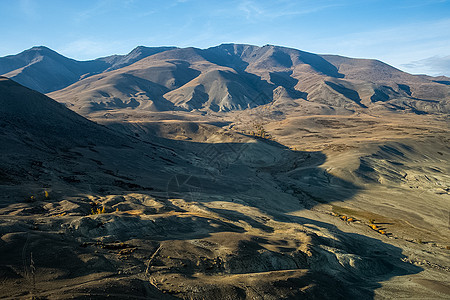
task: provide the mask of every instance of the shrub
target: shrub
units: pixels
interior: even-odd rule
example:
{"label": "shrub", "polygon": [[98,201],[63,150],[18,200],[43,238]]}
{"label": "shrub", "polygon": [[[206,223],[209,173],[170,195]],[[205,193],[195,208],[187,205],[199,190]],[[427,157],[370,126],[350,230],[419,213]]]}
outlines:
{"label": "shrub", "polygon": [[91,210],[91,214],[93,215],[100,214],[104,214],[106,211],[104,206],[101,208],[103,209],[97,208],[95,211],[93,207]]}

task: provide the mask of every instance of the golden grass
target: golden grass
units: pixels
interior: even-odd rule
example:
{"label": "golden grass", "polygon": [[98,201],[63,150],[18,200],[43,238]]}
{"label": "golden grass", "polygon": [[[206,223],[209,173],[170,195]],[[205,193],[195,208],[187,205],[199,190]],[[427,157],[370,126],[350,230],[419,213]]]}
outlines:
{"label": "golden grass", "polygon": [[103,209],[97,208],[96,211],[93,207],[91,210],[91,214],[94,215],[98,214],[102,214],[106,213],[106,210],[104,206],[101,208]]}

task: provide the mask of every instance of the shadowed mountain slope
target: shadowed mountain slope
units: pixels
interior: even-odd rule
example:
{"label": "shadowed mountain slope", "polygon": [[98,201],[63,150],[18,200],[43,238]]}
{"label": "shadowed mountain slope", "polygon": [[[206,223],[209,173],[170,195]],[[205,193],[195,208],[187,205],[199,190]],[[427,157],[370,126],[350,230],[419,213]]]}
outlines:
{"label": "shadowed mountain slope", "polygon": [[60,147],[64,144],[88,144],[94,141],[101,141],[113,143],[124,139],[118,134],[104,127],[86,119],[75,113],[61,104],[37,92],[27,88],[9,79],[0,76],[0,124],[3,129],[3,136],[7,133],[23,134],[32,136],[39,135],[50,144],[54,143],[56,147]]}
{"label": "shadowed mountain slope", "polygon": [[[362,192],[361,185],[356,185],[340,177],[345,172],[326,166],[330,158],[322,151],[292,150],[276,141],[234,131],[208,115],[210,122],[148,122],[144,119],[127,122],[107,120],[106,127],[90,122],[49,98],[5,78],[0,78],[0,151],[0,273],[2,281],[0,294],[16,299],[88,297],[171,299],[181,298],[248,299],[260,297],[274,299],[373,299],[385,283],[400,282],[394,291],[410,291],[421,297],[431,291],[410,280],[421,277],[424,269],[409,262],[403,251],[403,241],[370,229],[364,215],[350,221],[345,215],[333,214],[331,209]],[[216,80],[208,80],[209,73],[228,89],[237,81],[246,83],[241,88],[259,87],[261,81],[252,74],[216,64],[197,57],[197,50],[182,54],[192,58],[190,65],[175,60],[178,55],[175,50],[164,63],[154,61],[152,67],[161,67],[176,77],[178,88],[171,88],[166,76],[158,77],[150,68],[137,79],[141,64],[147,66],[151,63],[151,56],[128,67],[128,74],[117,71],[106,72],[127,81],[113,92],[128,93],[127,88],[134,83],[144,89],[147,81],[169,94],[190,86],[205,86],[205,95],[215,89]],[[375,182],[379,173],[368,169],[378,161],[374,154],[353,166]],[[409,152],[392,145],[374,153],[395,162],[399,153],[409,157]],[[315,123],[330,135],[335,127],[346,128],[339,123],[321,119]],[[295,83],[280,73],[274,80],[292,89]],[[327,82],[326,86],[337,93],[346,92],[357,102],[356,95]],[[346,159],[339,156],[333,167],[348,165]],[[449,277],[437,272],[431,274],[443,282]],[[167,135],[186,135],[187,139],[171,140]],[[445,291],[445,286],[436,280],[433,286]],[[193,70],[190,77],[176,69]],[[92,84],[103,79],[97,75],[90,78]],[[283,132],[291,127],[278,124]],[[300,123],[292,131],[299,135]],[[380,166],[392,165],[384,160]]]}
{"label": "shadowed mountain slope", "polygon": [[50,49],[42,47],[34,47],[21,53],[16,55],[12,55],[0,58],[0,74],[12,79],[34,90],[45,93],[63,88],[81,79],[82,75],[89,73],[94,73],[102,71],[108,66],[105,62],[97,61],[91,61],[81,62],[65,57]]}
{"label": "shadowed mountain slope", "polygon": [[39,46],[24,51],[16,55],[11,55],[0,58],[0,75],[13,79],[23,85],[40,92],[46,93],[61,89],[82,79],[98,73],[123,67],[131,64],[147,56],[174,48],[175,47],[146,47],[140,46],[135,48],[128,55],[115,55],[88,61],[79,61],[71,59],[61,55],[47,47]]}
{"label": "shadowed mountain slope", "polygon": [[158,53],[174,49],[177,47],[150,47],[138,46],[129,53],[125,55],[114,55],[102,58],[97,59],[96,61],[101,61],[105,62],[110,66],[105,70],[108,71],[120,68],[127,66],[144,58]]}

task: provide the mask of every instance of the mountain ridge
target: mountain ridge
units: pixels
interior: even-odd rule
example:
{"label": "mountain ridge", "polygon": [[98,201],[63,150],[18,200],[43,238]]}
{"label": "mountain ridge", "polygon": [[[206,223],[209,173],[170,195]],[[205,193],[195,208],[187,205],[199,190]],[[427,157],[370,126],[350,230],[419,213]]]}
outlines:
{"label": "mountain ridge", "polygon": [[[38,74],[43,68],[51,82],[53,70],[72,75],[65,82],[49,83],[46,92],[52,97],[84,115],[100,110],[131,109],[160,111],[171,110],[201,110],[219,112],[247,109],[272,102],[277,105],[288,102],[292,105],[302,105],[308,102],[351,111],[367,109],[398,111],[410,111],[420,113],[449,113],[450,88],[446,77],[434,77],[423,75],[411,75],[378,60],[368,59],[356,59],[335,55],[320,55],[286,47],[267,45],[261,47],[247,44],[222,44],[208,49],[167,47],[150,47],[138,46],[126,55],[115,55],[84,62],[79,62],[66,58],[60,67],[53,61],[43,61],[47,56],[41,54],[41,62],[34,61],[5,75],[30,88],[43,86],[31,82],[27,85],[25,81],[43,77]],[[0,70],[6,70],[5,63],[5,58],[0,58]],[[224,80],[222,74],[235,74],[231,80]],[[205,84],[214,88],[204,92]],[[268,101],[259,101],[260,96],[264,96]],[[25,50],[17,59],[23,59]]]}
{"label": "mountain ridge", "polygon": [[[126,66],[100,73],[87,75],[66,88],[49,94],[60,102],[0,75],[0,188],[1,241],[0,254],[1,294],[16,298],[125,297],[160,299],[184,298],[229,299],[265,298],[354,299],[392,298],[398,295],[443,298],[449,295],[447,208],[449,189],[448,115],[399,114],[410,105],[420,114],[426,109],[445,104],[445,92],[441,101],[417,98],[426,88],[447,87],[445,78],[419,78],[424,82],[384,81],[383,76],[374,81],[357,79],[373,71],[373,64],[362,64],[361,69],[337,67],[316,57],[272,46],[258,48],[234,45],[208,51],[194,48],[169,50],[153,54]],[[143,53],[139,49],[128,58],[112,57],[109,65],[128,63]],[[395,113],[376,114],[376,109],[396,107]]]}
{"label": "mountain ridge", "polygon": [[166,51],[176,47],[150,47],[138,46],[127,54],[123,55],[114,55],[98,58],[94,60],[80,61],[66,57],[47,47],[43,46],[35,46],[16,55],[9,55],[4,57],[0,57],[0,75],[10,78],[23,85],[42,93],[46,93],[61,89],[78,81],[98,73],[112,70],[129,65],[147,56],[152,55],[161,51]]}

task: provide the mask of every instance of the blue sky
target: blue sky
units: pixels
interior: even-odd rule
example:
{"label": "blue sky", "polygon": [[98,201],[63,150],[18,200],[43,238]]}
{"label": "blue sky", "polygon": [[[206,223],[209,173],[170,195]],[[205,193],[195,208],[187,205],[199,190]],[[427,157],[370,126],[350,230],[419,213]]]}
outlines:
{"label": "blue sky", "polygon": [[337,54],[352,57],[379,59],[408,72],[450,76],[450,0],[271,0],[218,0],[77,0],[73,1],[59,0],[0,0],[0,56],[15,54],[36,45],[45,45],[69,57],[84,60],[115,54],[126,54],[138,45],[151,46],[169,45],[182,47],[191,46],[204,48],[230,42],[260,45],[271,44],[291,47],[306,51],[323,54]]}

